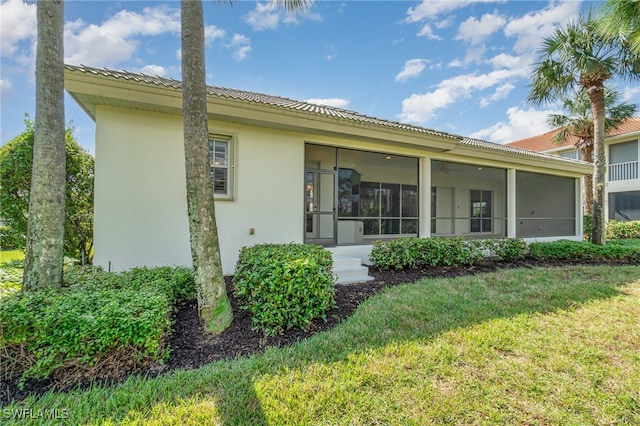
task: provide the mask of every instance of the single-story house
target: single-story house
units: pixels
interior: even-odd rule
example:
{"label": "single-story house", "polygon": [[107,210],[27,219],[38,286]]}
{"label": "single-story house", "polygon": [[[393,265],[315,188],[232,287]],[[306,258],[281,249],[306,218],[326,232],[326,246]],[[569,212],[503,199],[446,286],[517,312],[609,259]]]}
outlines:
{"label": "single-story house", "polygon": [[[640,220],[640,176],[639,171],[640,143],[640,116],[628,120],[607,135],[605,139],[605,151],[607,159],[605,217],[619,221]],[[576,138],[570,137],[565,143],[557,144],[552,139],[560,129],[556,129],[549,132],[532,137],[508,143],[509,146],[576,159],[581,159],[581,153],[575,148]]]}
{"label": "single-story house", "polygon": [[[325,245],[338,255],[351,256],[366,264],[373,240],[403,237],[462,236],[474,238],[519,237],[529,240],[582,239],[581,177],[592,172],[590,163],[514,148],[360,114],[356,112],[252,92],[209,86],[208,93],[210,159],[224,274],[233,273],[240,247],[262,243],[304,242]],[[187,213],[182,124],[182,94],[180,81],[127,72],[68,65],[65,71],[65,89],[96,123],[94,263],[116,271],[142,265],[191,265]]]}

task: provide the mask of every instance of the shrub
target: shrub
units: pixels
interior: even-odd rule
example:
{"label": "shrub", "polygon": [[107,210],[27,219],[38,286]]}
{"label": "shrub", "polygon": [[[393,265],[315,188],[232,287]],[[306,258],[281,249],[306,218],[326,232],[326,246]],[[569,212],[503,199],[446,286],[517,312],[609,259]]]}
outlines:
{"label": "shrub", "polygon": [[592,235],[593,229],[593,216],[591,215],[584,215],[583,218],[584,237],[586,240],[590,240]]}
{"label": "shrub", "polygon": [[528,250],[528,247],[524,240],[516,238],[504,238],[500,239],[489,239],[484,241],[484,247],[489,253],[489,255],[494,257],[501,261],[512,262],[524,258]]}
{"label": "shrub", "polygon": [[0,226],[0,249],[5,250],[11,250],[20,247],[24,246],[23,238],[12,231],[10,227],[4,226]]}
{"label": "shrub", "polygon": [[635,239],[640,238],[640,221],[633,221],[621,222],[612,220],[607,223],[606,228],[606,238],[611,240],[618,239]]}
{"label": "shrub", "polygon": [[409,238],[386,241],[375,241],[370,255],[370,260],[373,266],[381,270],[432,267],[441,266],[450,266],[471,265],[484,257],[482,242],[478,240],[468,240],[460,237],[448,238],[434,237],[430,238]]}
{"label": "shrub", "polygon": [[602,246],[593,244],[589,242],[577,241],[559,240],[559,241],[539,243],[533,243],[529,245],[529,254],[532,258],[542,260],[581,261],[627,260],[637,262],[640,258],[640,250],[632,248],[616,245],[608,245]]}
{"label": "shrub", "polygon": [[289,244],[261,244],[241,249],[234,277],[234,286],[235,294],[239,301],[240,308],[250,312],[254,329],[262,329],[266,335],[279,334],[290,328],[306,328],[314,318],[325,318],[326,311],[335,306],[335,294],[334,277],[332,271],[332,257],[330,252],[320,246],[291,243]]}
{"label": "shrub", "polygon": [[30,378],[47,378],[51,376],[60,384],[76,382],[79,378],[90,379],[118,374],[134,366],[152,361],[162,361],[169,354],[163,340],[169,330],[172,305],[193,296],[195,292],[192,269],[180,267],[138,268],[120,273],[109,273],[97,267],[67,266],[65,270],[64,288],[12,294],[0,300],[0,364],[3,380],[20,376],[21,383]]}

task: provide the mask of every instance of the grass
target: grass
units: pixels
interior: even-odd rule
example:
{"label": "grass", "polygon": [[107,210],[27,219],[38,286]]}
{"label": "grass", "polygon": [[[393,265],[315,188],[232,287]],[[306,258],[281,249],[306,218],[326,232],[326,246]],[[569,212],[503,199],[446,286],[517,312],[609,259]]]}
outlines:
{"label": "grass", "polygon": [[619,239],[617,240],[611,240],[607,241],[608,246],[609,245],[615,245],[629,248],[633,248],[640,249],[640,239]]}
{"label": "grass", "polygon": [[66,394],[54,392],[3,408],[5,424],[45,424],[41,419],[19,419],[10,411],[68,414],[67,424],[241,424],[611,424],[639,424],[640,416],[640,266],[574,267],[559,269],[515,269],[463,278],[426,280],[393,288],[363,303],[354,315],[338,327],[287,348],[268,348],[263,354],[214,363],[194,371],[180,371],[154,379],[135,377],[116,387],[99,386]]}
{"label": "grass", "polygon": [[24,258],[24,252],[21,250],[0,250],[0,299],[10,294],[20,290],[22,286],[22,269],[21,262]]}

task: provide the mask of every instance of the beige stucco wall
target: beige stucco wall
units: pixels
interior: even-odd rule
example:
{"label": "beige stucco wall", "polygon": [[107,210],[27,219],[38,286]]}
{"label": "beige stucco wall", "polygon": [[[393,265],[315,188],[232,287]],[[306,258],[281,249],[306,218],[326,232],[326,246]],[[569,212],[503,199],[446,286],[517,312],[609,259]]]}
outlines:
{"label": "beige stucco wall", "polygon": [[[97,105],[96,111],[95,250],[94,263],[113,270],[123,270],[136,266],[191,265],[186,203],[184,159],[181,116]],[[425,165],[432,154],[426,150],[391,144],[368,142],[356,139],[314,135],[218,121],[210,121],[209,132],[232,137],[234,152],[234,186],[232,199],[216,200],[216,210],[224,274],[233,273],[240,247],[262,243],[300,242],[304,240],[304,177],[305,143],[324,144],[422,158],[421,164]],[[449,202],[442,193],[436,206],[450,205],[456,217],[466,217],[469,213],[468,189],[489,189],[494,191],[494,215],[503,215],[506,196],[504,182],[478,181],[464,181],[463,177],[440,175],[436,170],[426,181],[432,186],[456,188]],[[430,190],[428,185],[421,195],[424,228],[428,229]],[[467,159],[468,163],[505,168],[506,164],[490,159]],[[455,233],[468,232],[468,218],[456,222]],[[455,162],[457,155],[441,153],[437,159]],[[504,233],[501,222],[495,224],[495,232]]]}
{"label": "beige stucco wall", "polygon": [[[123,270],[136,266],[191,265],[186,204],[184,157],[182,142],[182,122],[180,116],[105,107],[97,107],[96,154],[95,246],[94,263],[113,270]],[[210,132],[233,136],[235,143],[235,199],[216,201],[216,215],[219,231],[224,274],[233,273],[239,249],[243,246],[266,242],[301,242],[303,229],[303,174],[304,140],[298,135],[222,123],[210,123]],[[254,228],[254,234],[250,235],[249,229]]]}

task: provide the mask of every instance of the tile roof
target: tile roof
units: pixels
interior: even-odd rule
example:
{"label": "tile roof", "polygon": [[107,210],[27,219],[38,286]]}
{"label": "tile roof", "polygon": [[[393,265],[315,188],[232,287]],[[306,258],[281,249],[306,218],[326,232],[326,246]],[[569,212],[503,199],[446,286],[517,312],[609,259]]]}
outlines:
{"label": "tile roof", "polygon": [[[569,137],[565,143],[559,144],[552,141],[552,139],[559,130],[558,128],[543,134],[515,141],[507,143],[508,146],[524,149],[537,152],[542,152],[563,147],[569,147],[574,145],[577,140],[575,137]],[[640,117],[635,117],[628,120],[613,131],[608,134],[607,138],[623,135],[628,133],[632,133],[640,131]]]}
{"label": "tile roof", "polygon": [[[516,146],[508,146],[433,130],[421,127],[365,115],[349,110],[327,106],[276,96],[215,86],[207,86],[208,96],[232,99],[256,103],[314,114],[360,122],[366,124],[448,138],[457,141],[457,146],[483,150],[488,150],[533,159],[545,159],[556,163],[579,164],[587,164],[580,161],[522,149]],[[66,70],[126,80],[178,90],[182,89],[181,82],[174,79],[129,72],[125,70],[119,71],[105,68],[101,69],[84,66],[65,65]]]}
{"label": "tile roof", "polygon": [[569,163],[583,162],[567,158],[535,151],[531,150],[526,150],[521,148],[508,145],[509,144],[504,145],[471,138],[465,138],[459,142],[459,145],[464,146],[469,146],[478,148],[523,156],[527,156],[533,158],[544,158],[556,161],[563,161]]}
{"label": "tile roof", "polygon": [[[278,96],[208,85],[207,92],[209,96],[240,100],[311,113],[325,116],[345,119],[375,125],[443,137],[461,141],[460,136],[399,122],[392,121],[370,116],[344,109],[301,101]],[[101,69],[84,66],[65,65],[66,70],[88,73],[160,86],[178,90],[182,88],[181,82],[174,79],[156,76],[151,76],[125,71],[112,70],[105,68]]]}

